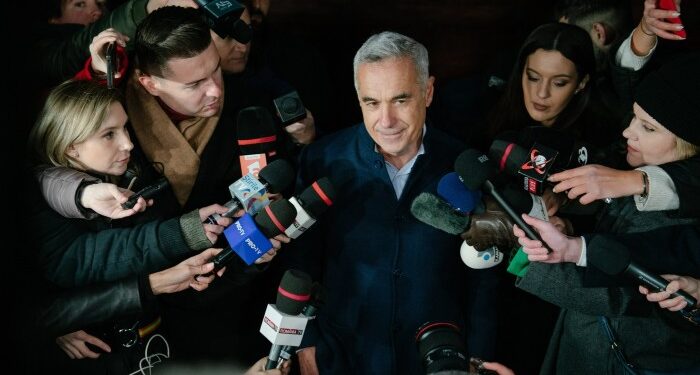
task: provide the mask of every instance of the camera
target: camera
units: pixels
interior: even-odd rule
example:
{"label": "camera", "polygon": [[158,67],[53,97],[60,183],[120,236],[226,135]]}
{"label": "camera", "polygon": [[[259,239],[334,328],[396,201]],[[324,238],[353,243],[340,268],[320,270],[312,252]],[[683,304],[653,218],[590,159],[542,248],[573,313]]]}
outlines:
{"label": "camera", "polygon": [[494,372],[486,369],[482,367],[483,360],[476,358],[468,358],[463,337],[457,325],[449,322],[444,322],[430,321],[419,327],[416,333],[415,339],[418,346],[419,356],[424,365],[427,375],[482,375],[497,374]]}
{"label": "camera", "polygon": [[275,108],[283,126],[287,126],[296,122],[303,120],[306,116],[306,109],[297,91],[292,91],[273,100]]}
{"label": "camera", "polygon": [[239,19],[246,7],[233,0],[196,0],[196,1],[204,15],[206,23],[219,36],[224,39],[229,36],[244,44],[249,42],[252,38],[252,27]]}

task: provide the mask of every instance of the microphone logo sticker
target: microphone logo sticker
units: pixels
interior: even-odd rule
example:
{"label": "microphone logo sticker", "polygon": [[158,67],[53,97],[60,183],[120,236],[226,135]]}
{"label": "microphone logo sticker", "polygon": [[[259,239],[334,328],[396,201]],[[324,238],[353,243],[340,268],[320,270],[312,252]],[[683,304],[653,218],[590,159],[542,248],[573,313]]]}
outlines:
{"label": "microphone logo sticker", "polygon": [[521,166],[521,170],[533,170],[539,174],[544,175],[548,165],[554,158],[547,159],[544,155],[540,154],[540,153],[537,149],[533,148],[530,154],[530,160],[525,163]]}
{"label": "microphone logo sticker", "polygon": [[260,248],[249,238],[247,238],[246,237],[245,242],[249,247],[251,249],[257,254],[262,254],[262,252]]}
{"label": "microphone logo sticker", "polygon": [[584,146],[582,146],[578,151],[578,164],[581,165],[586,165],[588,161],[588,155],[587,148]]}
{"label": "microphone logo sticker", "polygon": [[235,223],[235,227],[238,232],[240,236],[245,236],[245,230],[240,223],[240,221],[236,221]]}
{"label": "microphone logo sticker", "polygon": [[278,332],[282,334],[299,335],[299,336],[303,335],[303,330],[291,328],[280,328]]}
{"label": "microphone logo sticker", "polygon": [[277,327],[275,323],[266,316],[264,316],[264,321],[270,328],[276,332],[278,332],[279,328]]}

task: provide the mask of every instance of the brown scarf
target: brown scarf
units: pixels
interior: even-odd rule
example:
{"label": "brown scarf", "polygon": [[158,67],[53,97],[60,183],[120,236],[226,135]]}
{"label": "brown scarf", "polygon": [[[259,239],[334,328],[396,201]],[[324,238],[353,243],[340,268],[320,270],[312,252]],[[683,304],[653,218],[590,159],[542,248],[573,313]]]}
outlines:
{"label": "brown scarf", "polygon": [[149,162],[162,164],[165,177],[167,178],[180,205],[184,206],[188,199],[198,174],[200,157],[217,125],[220,114],[207,118],[195,117],[181,121],[177,124],[173,123],[154,97],[145,90],[138,81],[138,77],[135,73],[127,84],[126,93],[126,106],[129,119],[138,140]]}

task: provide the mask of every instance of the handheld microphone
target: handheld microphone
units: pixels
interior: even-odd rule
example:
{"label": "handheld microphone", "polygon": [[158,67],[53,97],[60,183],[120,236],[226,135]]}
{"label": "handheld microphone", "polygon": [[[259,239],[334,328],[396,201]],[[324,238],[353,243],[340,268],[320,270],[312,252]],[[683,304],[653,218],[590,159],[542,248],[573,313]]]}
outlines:
{"label": "handheld microphone", "polygon": [[229,190],[233,198],[224,205],[229,209],[224,213],[210,215],[204,222],[214,225],[220,217],[232,217],[238,210],[243,209],[248,213],[252,215],[256,214],[261,209],[270,203],[268,193],[277,193],[287,188],[292,182],[294,178],[294,171],[292,165],[287,161],[283,159],[278,159],[261,169],[256,178],[252,173],[245,175],[230,185]]}
{"label": "handheld microphone", "polygon": [[[315,319],[316,314],[318,310],[323,304],[325,300],[325,291],[322,285],[318,283],[313,283],[311,287],[311,298],[308,304],[304,307],[302,311],[302,315],[306,317],[310,320]],[[280,357],[283,360],[289,360],[293,354],[292,351],[296,346],[286,345],[282,347],[280,353]],[[282,365],[282,361],[279,361],[277,368],[278,368]]]}
{"label": "handheld microphone", "polygon": [[470,221],[470,217],[458,212],[450,205],[435,195],[425,192],[423,192],[416,197],[411,205],[411,213],[416,219],[435,228],[454,235],[459,235],[468,229]]}
{"label": "handheld microphone", "polygon": [[539,235],[529,226],[522,219],[496,189],[490,180],[497,173],[497,169],[489,157],[476,150],[471,149],[467,149],[460,154],[456,160],[454,168],[465,186],[469,189],[475,190],[480,187],[488,194],[492,196],[510,217],[526,234],[531,239],[539,240],[544,244]]}
{"label": "handheld microphone", "polygon": [[239,157],[242,176],[251,173],[257,175],[258,171],[267,165],[268,159],[274,157],[277,153],[276,148],[277,136],[274,119],[270,113],[265,107],[253,106],[242,109],[238,114],[236,119],[237,131],[237,143],[239,147],[241,155]]}
{"label": "handheld microphone", "polygon": [[300,121],[306,118],[306,109],[297,91],[292,91],[274,99],[273,102],[282,126],[287,126]]}
{"label": "handheld microphone", "polygon": [[454,171],[443,176],[438,183],[437,191],[438,195],[454,208],[457,211],[465,215],[467,215],[473,211],[476,212],[483,212],[484,210],[483,202],[481,200],[482,194],[480,190],[468,190],[461,181]]}
{"label": "handheld microphone", "polygon": [[[653,291],[656,292],[664,291],[669,282],[661,277],[652,273],[631,261],[631,252],[620,243],[604,235],[595,235],[587,246],[587,262],[607,275],[616,276],[623,275],[636,280]],[[674,293],[669,298],[681,297],[687,302],[687,306],[679,312],[687,314],[696,307],[697,300],[682,289]]]}
{"label": "handheld microphone", "polygon": [[233,259],[233,255],[236,254],[249,266],[274,246],[268,239],[283,233],[286,227],[290,225],[296,215],[296,210],[285,198],[273,202],[253,217],[247,213],[242,216],[234,223],[224,230],[224,234],[229,244],[230,248],[225,249],[210,260],[215,264],[214,273],[224,267]]}
{"label": "handheld microphone", "polygon": [[145,187],[129,197],[129,199],[120,206],[125,209],[129,209],[133,208],[137,201],[140,196],[147,200],[151,198],[169,186],[169,182],[165,177],[161,177],[161,178],[151,185]]}
{"label": "handheld microphone", "polygon": [[279,286],[275,305],[269,304],[266,309],[260,331],[272,344],[265,369],[273,369],[277,367],[283,346],[300,346],[308,318],[304,316],[299,316],[306,303],[310,300],[311,284],[311,277],[302,271],[291,269],[285,272]]}
{"label": "handheld microphone", "polygon": [[289,201],[296,209],[297,215],[293,223],[285,230],[285,234],[292,239],[296,239],[316,222],[319,216],[332,205],[336,195],[334,187],[327,177],[323,177],[313,183],[308,187],[297,197],[292,197]]}

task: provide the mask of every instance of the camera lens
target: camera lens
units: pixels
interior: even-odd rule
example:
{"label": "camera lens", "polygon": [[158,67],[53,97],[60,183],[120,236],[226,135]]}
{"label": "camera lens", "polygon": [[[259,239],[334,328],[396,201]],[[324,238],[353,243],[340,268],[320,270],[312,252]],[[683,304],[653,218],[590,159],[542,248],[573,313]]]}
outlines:
{"label": "camera lens", "polygon": [[427,322],[418,329],[416,335],[416,342],[418,346],[419,355],[424,364],[427,373],[429,374],[441,371],[469,371],[469,361],[467,356],[463,337],[457,325],[447,322]]}

